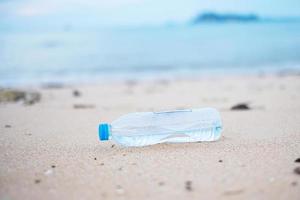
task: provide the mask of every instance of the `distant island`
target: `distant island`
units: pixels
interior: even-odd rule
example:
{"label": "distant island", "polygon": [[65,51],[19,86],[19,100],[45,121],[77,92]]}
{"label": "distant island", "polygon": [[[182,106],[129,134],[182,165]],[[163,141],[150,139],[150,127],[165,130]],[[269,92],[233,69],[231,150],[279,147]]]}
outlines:
{"label": "distant island", "polygon": [[236,22],[256,22],[260,20],[259,16],[258,16],[254,14],[219,14],[211,12],[206,12],[208,13],[203,13],[195,17],[192,21],[193,24],[206,23],[217,23]]}

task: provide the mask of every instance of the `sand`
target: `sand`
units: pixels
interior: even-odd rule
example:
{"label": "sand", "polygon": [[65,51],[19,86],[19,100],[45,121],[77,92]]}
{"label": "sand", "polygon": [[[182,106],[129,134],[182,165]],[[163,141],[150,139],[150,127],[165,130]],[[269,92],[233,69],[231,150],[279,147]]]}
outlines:
{"label": "sand", "polygon": [[[41,101],[32,105],[24,105],[20,103],[10,103],[0,104],[0,199],[168,199],[300,199],[300,175],[293,172],[300,164],[294,161],[300,157],[300,76],[270,76],[237,76],[200,78],[191,80],[183,80],[137,81],[76,85],[53,89],[37,87],[24,89],[38,90],[42,95]],[[224,128],[221,139],[215,142],[205,143],[162,144],[139,148],[126,148],[112,142],[99,142],[97,133],[98,123],[105,121],[110,122],[125,113],[140,111],[157,111],[184,108],[207,107],[215,107],[221,112]],[[229,110],[238,103],[248,103],[251,109],[238,111]],[[73,96],[75,88],[80,94]]]}

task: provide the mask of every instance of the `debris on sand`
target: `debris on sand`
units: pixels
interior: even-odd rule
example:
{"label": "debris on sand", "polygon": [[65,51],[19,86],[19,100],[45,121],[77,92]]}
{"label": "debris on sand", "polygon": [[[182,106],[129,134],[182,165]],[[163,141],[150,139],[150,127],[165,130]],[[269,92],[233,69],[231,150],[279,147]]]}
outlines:
{"label": "debris on sand", "polygon": [[132,87],[137,85],[138,83],[138,81],[136,80],[128,80],[124,83],[129,87]]}
{"label": "debris on sand", "polygon": [[297,186],[298,183],[295,181],[294,181],[290,184],[293,186]]}
{"label": "debris on sand", "polygon": [[7,125],[9,124],[5,125],[5,128],[11,128],[11,125]]}
{"label": "debris on sand", "polygon": [[300,175],[300,167],[299,166],[294,169],[294,173]]}
{"label": "debris on sand", "polygon": [[123,186],[117,185],[116,189],[116,193],[119,195],[122,195],[124,193],[124,189],[121,187]]}
{"label": "debris on sand", "polygon": [[90,104],[74,104],[73,107],[75,109],[90,109],[95,108],[95,106]]}
{"label": "debris on sand", "polygon": [[48,176],[49,176],[53,174],[53,170],[51,169],[49,169],[43,173]]}
{"label": "debris on sand", "polygon": [[41,97],[40,93],[34,92],[29,92],[28,94],[27,92],[24,100],[24,104],[27,105],[33,105],[35,103],[40,101]]}
{"label": "debris on sand", "polygon": [[166,184],[162,181],[158,183],[160,187],[161,186],[165,185]]}
{"label": "debris on sand", "polygon": [[62,83],[54,82],[49,82],[51,83],[46,83],[42,85],[42,88],[47,89],[60,89],[64,88],[64,85]]}
{"label": "debris on sand", "polygon": [[35,103],[40,101],[41,97],[41,94],[37,92],[29,92],[13,89],[0,89],[0,103],[17,102],[21,101],[26,105],[31,105]]}
{"label": "debris on sand", "polygon": [[36,183],[34,184],[38,184],[42,181],[40,179],[36,179],[34,182]]}
{"label": "debris on sand", "polygon": [[80,97],[81,96],[81,92],[77,90],[74,90],[73,92],[73,96],[76,97]]}
{"label": "debris on sand", "polygon": [[186,181],[185,184],[185,189],[188,191],[192,191],[192,181]]}
{"label": "debris on sand", "polygon": [[237,104],[231,107],[231,110],[250,110],[250,108],[248,104],[244,103],[241,103]]}
{"label": "debris on sand", "polygon": [[300,158],[297,158],[295,161],[295,162],[300,163]]}
{"label": "debris on sand", "polygon": [[236,190],[228,190],[223,193],[223,194],[227,196],[236,195],[243,193],[245,191],[242,189],[238,189]]}

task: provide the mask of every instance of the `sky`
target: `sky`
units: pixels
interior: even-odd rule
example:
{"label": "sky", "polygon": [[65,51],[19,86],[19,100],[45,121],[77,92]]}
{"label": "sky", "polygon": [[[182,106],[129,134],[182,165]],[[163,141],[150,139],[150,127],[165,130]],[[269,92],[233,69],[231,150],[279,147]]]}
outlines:
{"label": "sky", "polygon": [[51,21],[76,22],[87,21],[91,23],[95,23],[105,25],[149,25],[162,24],[171,22],[178,23],[183,23],[191,19],[200,12],[213,11],[225,13],[229,12],[246,13],[255,13],[264,16],[277,17],[300,16],[300,0],[184,0],[186,1],[178,0],[0,0],[0,21],[10,22],[15,21],[33,21],[38,19]]}

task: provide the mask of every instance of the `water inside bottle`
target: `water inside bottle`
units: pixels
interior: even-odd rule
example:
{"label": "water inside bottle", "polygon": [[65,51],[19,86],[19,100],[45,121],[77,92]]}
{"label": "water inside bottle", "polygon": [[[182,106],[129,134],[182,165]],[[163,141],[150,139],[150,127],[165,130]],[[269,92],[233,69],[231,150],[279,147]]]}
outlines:
{"label": "water inside bottle", "polygon": [[151,132],[147,132],[143,134],[127,134],[113,135],[113,139],[115,140],[119,143],[128,146],[143,146],[150,145],[167,142],[168,143],[194,142],[201,141],[214,141],[220,138],[222,127],[220,126],[213,126],[215,127],[197,129],[185,131],[174,131],[162,132],[159,134],[151,134]]}

